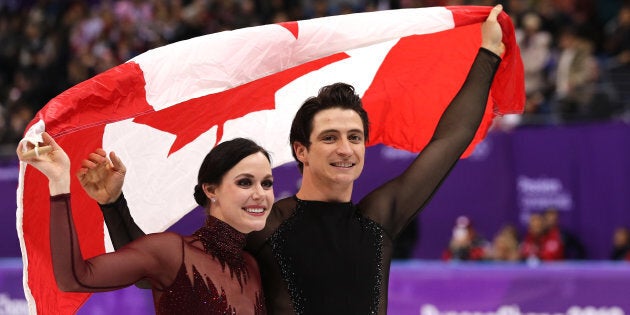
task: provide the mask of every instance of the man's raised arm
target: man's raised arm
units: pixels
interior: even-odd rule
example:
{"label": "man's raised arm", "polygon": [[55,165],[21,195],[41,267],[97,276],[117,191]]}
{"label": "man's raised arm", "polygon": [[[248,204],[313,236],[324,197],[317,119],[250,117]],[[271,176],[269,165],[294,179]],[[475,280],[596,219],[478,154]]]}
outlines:
{"label": "man's raised arm", "polygon": [[[138,226],[131,215],[125,198],[122,191],[126,169],[121,160],[116,156],[114,152],[110,152],[109,160],[105,151],[101,149],[97,149],[92,153],[88,155],[88,158],[82,161],[81,167],[77,173],[78,179],[86,193],[98,203],[101,209],[113,246],[117,250],[129,243],[145,234]],[[151,286],[148,281],[139,281],[136,286],[142,288],[149,289]]]}
{"label": "man's raised arm", "polygon": [[431,140],[403,174],[368,194],[359,204],[365,214],[381,224],[395,238],[402,230],[425,205],[472,141],[483,118],[491,85],[505,49],[502,40],[502,31],[496,17],[503,10],[499,4],[492,9],[486,21],[482,25],[482,43],[477,55],[462,86],[441,117]]}

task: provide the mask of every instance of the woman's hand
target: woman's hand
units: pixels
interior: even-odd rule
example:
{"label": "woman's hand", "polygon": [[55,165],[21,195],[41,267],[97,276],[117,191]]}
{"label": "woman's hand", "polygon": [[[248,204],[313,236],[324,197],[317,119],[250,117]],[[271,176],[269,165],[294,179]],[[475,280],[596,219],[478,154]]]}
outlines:
{"label": "woman's hand", "polygon": [[19,160],[28,164],[34,167],[44,174],[49,180],[50,195],[55,195],[70,192],[70,160],[66,153],[62,149],[48,133],[44,132],[42,135],[43,141],[43,145],[50,146],[50,150],[46,150],[39,154],[32,154],[31,150],[36,147],[32,144],[22,140],[18,145],[16,152]]}

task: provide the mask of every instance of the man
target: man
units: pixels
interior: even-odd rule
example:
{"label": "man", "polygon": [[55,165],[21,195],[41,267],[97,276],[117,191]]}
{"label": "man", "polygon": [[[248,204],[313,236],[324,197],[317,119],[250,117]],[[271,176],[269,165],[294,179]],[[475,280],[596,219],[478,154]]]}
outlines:
{"label": "man", "polygon": [[[499,5],[493,8],[482,28],[482,42],[480,50],[462,87],[442,116],[431,141],[404,173],[377,188],[355,205],[351,201],[354,182],[362,172],[368,134],[368,118],[352,86],[341,83],[323,87],[317,97],[308,99],[297,113],[292,125],[290,139],[294,156],[302,173],[302,184],[296,195],[276,202],[267,220],[265,229],[248,237],[247,248],[257,259],[260,266],[268,312],[274,314],[385,314],[387,310],[387,293],[389,272],[394,240],[427,202],[470,143],[482,119],[490,87],[504,51],[501,30],[496,18],[503,8]],[[113,165],[109,165],[102,150],[85,162],[79,176],[87,192],[102,205],[106,221],[115,246],[120,247],[141,233],[130,216],[121,190],[125,169],[115,155],[110,155]]]}

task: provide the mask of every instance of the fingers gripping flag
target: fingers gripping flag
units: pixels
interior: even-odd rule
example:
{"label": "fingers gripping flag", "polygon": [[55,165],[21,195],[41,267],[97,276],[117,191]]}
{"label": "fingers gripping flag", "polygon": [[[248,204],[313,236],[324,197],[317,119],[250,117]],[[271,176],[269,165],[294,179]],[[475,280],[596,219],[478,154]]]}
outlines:
{"label": "fingers gripping flag", "polygon": [[[50,133],[69,155],[75,172],[83,159],[97,147],[116,152],[128,167],[124,191],[137,222],[145,232],[163,231],[196,207],[192,194],[198,168],[205,154],[217,143],[239,136],[253,139],[272,152],[274,167],[292,160],[288,137],[291,120],[301,103],[322,86],[336,82],[353,84],[362,97],[371,119],[370,145],[380,143],[411,151],[419,151],[427,144],[441,114],[463,82],[481,43],[480,25],[486,18],[491,8],[466,6],[395,10],[361,13],[247,28],[203,36],[154,49],[71,88],[54,98],[39,112],[27,128],[26,136],[35,136],[44,131]],[[74,314],[90,294],[60,292],[54,281],[49,244],[49,197],[46,177],[22,163],[17,194],[17,227],[22,249],[25,294],[33,314]],[[524,104],[523,69],[511,22],[506,13],[499,15],[506,51],[492,87],[485,116],[475,139],[464,155],[468,155],[486,133],[493,118],[499,114],[521,112]],[[74,177],[71,185],[75,224],[85,258],[105,253],[108,239],[99,207],[82,190]]]}

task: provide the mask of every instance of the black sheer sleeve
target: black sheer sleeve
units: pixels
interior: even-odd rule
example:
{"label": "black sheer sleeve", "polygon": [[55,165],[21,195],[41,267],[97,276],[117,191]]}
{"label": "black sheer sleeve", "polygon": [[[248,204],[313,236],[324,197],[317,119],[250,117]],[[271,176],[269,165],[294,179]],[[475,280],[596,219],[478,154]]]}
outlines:
{"label": "black sheer sleeve", "polygon": [[99,204],[104,217],[105,222],[107,226],[112,243],[115,249],[125,246],[128,243],[146,234],[138,227],[130,213],[124,194],[121,193],[118,199],[112,203],[103,205]]}
{"label": "black sheer sleeve", "polygon": [[490,88],[501,58],[488,50],[480,48],[463,85],[443,114],[429,143],[406,170],[402,174],[373,191],[357,204],[360,210],[367,216],[383,226],[392,238],[396,238],[401,231],[426,204],[473,139],[482,119],[486,106]]}
{"label": "black sheer sleeve", "polygon": [[[138,227],[130,213],[124,194],[121,193],[118,199],[112,203],[108,204],[99,204],[113,245],[116,250],[126,245],[136,239],[145,235],[145,233]],[[146,280],[142,280],[135,284],[137,288],[152,289],[151,284]]]}
{"label": "black sheer sleeve", "polygon": [[175,233],[161,233],[141,238],[113,253],[98,255],[87,260],[83,258],[72,218],[69,193],[50,197],[50,208],[51,212],[50,223],[50,243],[54,275],[60,289],[64,291],[79,292],[93,292],[114,290],[128,286],[143,278],[151,278],[153,284],[159,287],[164,287],[174,281],[178,268],[181,263],[181,254],[175,254],[182,251],[182,239]]}

